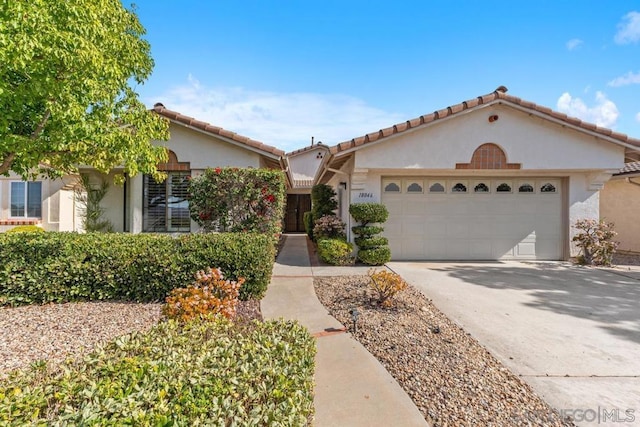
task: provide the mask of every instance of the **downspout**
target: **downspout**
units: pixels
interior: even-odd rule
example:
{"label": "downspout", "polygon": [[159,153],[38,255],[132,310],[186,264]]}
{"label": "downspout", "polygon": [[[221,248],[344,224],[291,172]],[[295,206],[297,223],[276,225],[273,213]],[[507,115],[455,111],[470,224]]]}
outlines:
{"label": "downspout", "polygon": [[624,180],[629,183],[637,186],[640,186],[640,183],[638,182],[632,181],[632,178],[628,177]]}

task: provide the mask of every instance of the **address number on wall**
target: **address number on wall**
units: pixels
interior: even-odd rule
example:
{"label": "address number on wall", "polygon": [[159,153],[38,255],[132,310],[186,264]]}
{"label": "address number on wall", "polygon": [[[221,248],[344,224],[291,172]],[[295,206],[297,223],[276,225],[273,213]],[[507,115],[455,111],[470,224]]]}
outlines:
{"label": "address number on wall", "polygon": [[358,195],[359,198],[374,198],[373,193],[360,192]]}

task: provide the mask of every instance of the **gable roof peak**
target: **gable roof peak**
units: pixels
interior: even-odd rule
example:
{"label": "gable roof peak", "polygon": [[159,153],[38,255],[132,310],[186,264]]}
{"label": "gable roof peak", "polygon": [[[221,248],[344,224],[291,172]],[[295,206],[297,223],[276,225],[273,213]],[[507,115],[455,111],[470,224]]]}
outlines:
{"label": "gable roof peak", "polygon": [[565,114],[506,93],[508,89],[501,85],[493,92],[448,107],[393,126],[339,143],[330,149],[331,154],[335,155],[342,152],[358,149],[364,145],[414,129],[432,124],[441,120],[466,112],[482,108],[487,105],[498,103],[511,106],[538,115],[543,118],[552,121],[556,121],[582,131],[608,138],[610,142],[622,144],[627,148],[627,154],[636,153],[632,158],[637,158],[640,145],[640,139],[631,138],[627,135],[613,131]]}
{"label": "gable roof peak", "polygon": [[196,119],[192,117],[184,115],[178,112],[167,109],[162,103],[159,102],[154,105],[152,111],[170,120],[170,121],[184,125],[212,135],[225,138],[250,149],[258,152],[263,155],[271,157],[280,158],[285,155],[284,151],[277,148],[238,134]]}

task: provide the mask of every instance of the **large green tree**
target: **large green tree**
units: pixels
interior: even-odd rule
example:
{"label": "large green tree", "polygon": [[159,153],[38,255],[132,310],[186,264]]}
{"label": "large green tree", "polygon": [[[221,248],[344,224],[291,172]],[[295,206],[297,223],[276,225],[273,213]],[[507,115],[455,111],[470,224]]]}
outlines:
{"label": "large green tree", "polygon": [[61,173],[75,170],[75,165],[88,165],[105,172],[122,165],[129,174],[156,173],[156,163],[166,160],[166,149],[150,145],[152,140],[167,140],[168,124],[165,119],[148,110],[140,100],[131,85],[142,84],[149,76],[153,67],[149,43],[141,37],[146,33],[134,11],[124,7],[119,0],[0,0],[0,176],[12,171],[25,177],[39,170]]}

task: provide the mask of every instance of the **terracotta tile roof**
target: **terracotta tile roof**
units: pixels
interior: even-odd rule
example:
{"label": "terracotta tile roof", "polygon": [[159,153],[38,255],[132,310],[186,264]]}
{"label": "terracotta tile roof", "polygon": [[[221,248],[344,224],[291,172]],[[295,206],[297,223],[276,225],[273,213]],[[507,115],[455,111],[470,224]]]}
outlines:
{"label": "terracotta tile roof", "polygon": [[249,138],[210,124],[168,109],[161,103],[156,103],[153,108],[156,113],[173,121],[187,125],[209,133],[227,138],[239,143],[263,152],[268,155],[281,157],[285,155],[285,152],[274,147]]}
{"label": "terracotta tile roof", "polygon": [[309,146],[286,153],[286,156],[290,156],[300,154],[314,149],[321,148],[325,148],[323,149],[328,150],[331,148],[321,143],[317,143],[317,144]]}
{"label": "terracotta tile roof", "polygon": [[615,174],[616,176],[630,174],[635,174],[640,173],[640,162],[632,162],[630,163],[626,163],[624,167],[617,173]]}
{"label": "terracotta tile roof", "polygon": [[484,105],[499,102],[511,104],[536,112],[553,119],[611,138],[620,142],[640,148],[640,139],[631,138],[625,134],[619,133],[581,120],[536,104],[507,94],[507,87],[500,86],[492,93],[468,100],[463,102],[405,122],[343,142],[330,148],[331,154],[335,154],[394,135],[458,114],[467,110],[478,108]]}

